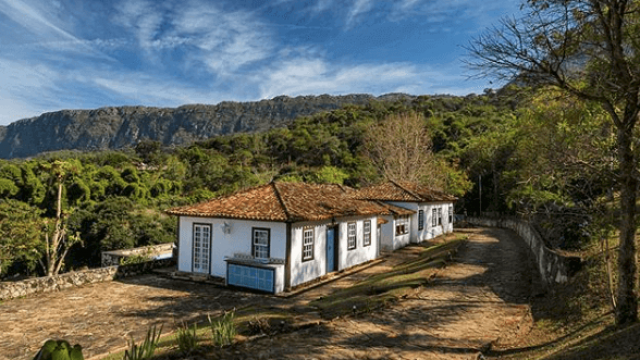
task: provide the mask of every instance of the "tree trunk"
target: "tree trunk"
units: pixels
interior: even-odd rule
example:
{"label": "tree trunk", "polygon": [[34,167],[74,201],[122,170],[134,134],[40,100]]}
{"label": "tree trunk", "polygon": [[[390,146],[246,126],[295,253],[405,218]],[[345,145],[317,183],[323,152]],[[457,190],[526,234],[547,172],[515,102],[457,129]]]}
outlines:
{"label": "tree trunk", "polygon": [[617,294],[616,324],[623,325],[636,322],[638,313],[638,302],[636,290],[637,274],[635,237],[636,227],[636,214],[637,182],[634,176],[636,165],[631,146],[632,138],[632,127],[621,126],[618,130],[617,137],[620,166],[620,183],[621,187],[619,237],[618,271],[619,275]]}

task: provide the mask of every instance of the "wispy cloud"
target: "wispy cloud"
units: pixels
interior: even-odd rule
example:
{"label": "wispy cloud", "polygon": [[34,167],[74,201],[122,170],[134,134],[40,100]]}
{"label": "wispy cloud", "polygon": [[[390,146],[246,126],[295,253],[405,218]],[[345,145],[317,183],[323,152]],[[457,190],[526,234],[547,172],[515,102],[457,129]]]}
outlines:
{"label": "wispy cloud", "polygon": [[260,85],[260,98],[269,98],[284,94],[292,96],[311,94],[327,94],[369,93],[377,95],[392,92],[425,93],[429,91],[439,93],[451,93],[455,82],[461,80],[460,76],[456,74],[454,68],[437,71],[427,66],[422,66],[406,63],[394,63],[347,65],[334,64],[322,59],[306,59],[298,58],[279,64],[276,68],[268,70],[269,74]]}
{"label": "wispy cloud", "polygon": [[354,25],[357,17],[371,10],[375,2],[374,0],[355,0],[355,2],[351,8],[348,15],[346,20],[346,24],[347,28],[349,28]]}

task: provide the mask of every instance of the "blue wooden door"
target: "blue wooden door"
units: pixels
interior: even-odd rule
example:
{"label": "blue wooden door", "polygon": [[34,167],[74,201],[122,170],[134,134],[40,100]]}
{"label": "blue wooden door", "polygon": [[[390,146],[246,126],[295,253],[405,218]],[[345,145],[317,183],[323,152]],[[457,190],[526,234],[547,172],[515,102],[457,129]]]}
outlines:
{"label": "blue wooden door", "polygon": [[335,258],[334,260],[335,252],[335,228],[328,226],[326,236],[326,255],[327,273],[335,271]]}

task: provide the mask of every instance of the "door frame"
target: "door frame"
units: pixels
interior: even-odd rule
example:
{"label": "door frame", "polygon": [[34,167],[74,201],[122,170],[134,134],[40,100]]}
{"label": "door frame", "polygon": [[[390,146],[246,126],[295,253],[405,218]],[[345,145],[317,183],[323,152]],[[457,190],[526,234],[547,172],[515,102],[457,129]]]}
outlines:
{"label": "door frame", "polygon": [[[339,231],[339,227],[336,223],[336,225],[327,225],[327,232],[332,228],[334,233],[333,238],[333,269],[328,269],[328,262],[327,260],[326,273],[328,274],[339,270]],[[325,244],[325,257],[327,254],[327,244]],[[325,233],[325,240],[328,244],[328,239]]]}
{"label": "door frame", "polygon": [[209,241],[208,255],[208,267],[206,272],[206,276],[211,274],[212,259],[212,254],[213,232],[212,234],[213,229],[211,224],[201,223],[193,223],[192,230],[192,259],[191,263],[192,273],[199,274],[205,274],[205,272],[195,271],[195,248],[196,250],[195,241],[195,226],[209,227],[209,236],[208,243]]}

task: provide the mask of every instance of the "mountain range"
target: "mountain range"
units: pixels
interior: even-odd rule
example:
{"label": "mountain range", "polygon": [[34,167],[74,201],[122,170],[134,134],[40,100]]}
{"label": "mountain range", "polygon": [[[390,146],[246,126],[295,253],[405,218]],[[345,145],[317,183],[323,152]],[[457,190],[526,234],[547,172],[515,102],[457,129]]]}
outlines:
{"label": "mountain range", "polygon": [[365,94],[352,94],[341,96],[322,95],[318,96],[301,96],[295,97],[281,96],[271,99],[252,102],[231,102],[227,101],[214,105],[186,105],[175,108],[163,108],[139,106],[105,107],[93,110],[63,110],[43,114],[39,116],[14,122],[7,126],[0,126],[0,157],[5,159],[30,157],[45,152],[61,150],[77,150],[81,151],[119,149],[135,146],[140,140],[156,140],[167,146],[180,146],[215,136],[243,132],[253,132],[264,131],[274,127],[285,126],[298,117],[336,109],[348,104],[364,105],[374,100],[383,101],[414,97],[406,94],[388,94],[377,97]]}

